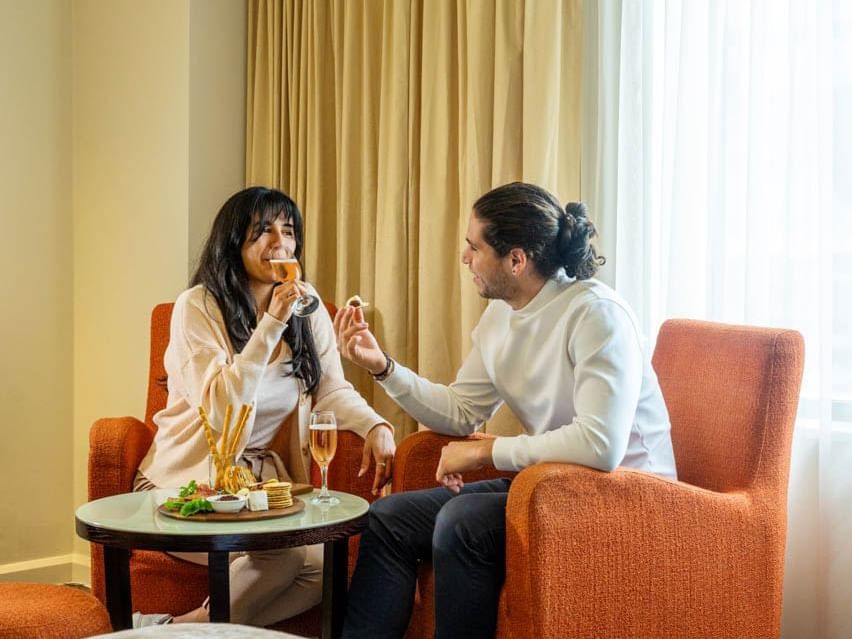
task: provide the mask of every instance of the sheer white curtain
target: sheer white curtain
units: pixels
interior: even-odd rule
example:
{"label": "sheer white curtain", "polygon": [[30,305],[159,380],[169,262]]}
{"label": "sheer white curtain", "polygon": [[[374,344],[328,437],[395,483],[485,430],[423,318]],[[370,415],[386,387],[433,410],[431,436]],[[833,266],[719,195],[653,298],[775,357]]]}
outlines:
{"label": "sheer white curtain", "polygon": [[796,328],[806,337],[806,363],[791,473],[783,633],[784,638],[852,638],[852,171],[852,4],[845,0],[604,1],[586,3],[588,41],[583,196],[596,214],[609,264],[603,276],[633,303],[648,335],[653,337],[664,318],[679,317]]}

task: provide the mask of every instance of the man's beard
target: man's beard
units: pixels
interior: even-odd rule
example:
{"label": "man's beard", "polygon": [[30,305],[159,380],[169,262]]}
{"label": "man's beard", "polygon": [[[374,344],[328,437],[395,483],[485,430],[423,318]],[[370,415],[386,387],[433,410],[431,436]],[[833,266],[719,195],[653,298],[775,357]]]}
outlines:
{"label": "man's beard", "polygon": [[486,299],[493,299],[506,300],[511,298],[514,294],[516,289],[515,282],[507,275],[503,273],[496,273],[492,281],[487,282],[480,275],[480,280],[483,284],[479,292],[480,296]]}

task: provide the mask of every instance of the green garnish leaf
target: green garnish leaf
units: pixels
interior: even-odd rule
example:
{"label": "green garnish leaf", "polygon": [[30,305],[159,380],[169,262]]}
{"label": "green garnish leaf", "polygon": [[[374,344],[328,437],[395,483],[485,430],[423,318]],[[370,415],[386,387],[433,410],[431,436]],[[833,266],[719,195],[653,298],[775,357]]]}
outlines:
{"label": "green garnish leaf", "polygon": [[163,504],[166,509],[171,511],[180,510],[185,503],[187,503],[182,500],[173,498],[170,498]]}
{"label": "green garnish leaf", "polygon": [[185,486],[180,488],[179,497],[187,497],[197,491],[197,482],[193,479]]}
{"label": "green garnish leaf", "polygon": [[199,512],[213,512],[212,506],[207,499],[199,498],[200,499],[195,499],[185,503],[183,505],[180,509],[181,516],[188,517]]}

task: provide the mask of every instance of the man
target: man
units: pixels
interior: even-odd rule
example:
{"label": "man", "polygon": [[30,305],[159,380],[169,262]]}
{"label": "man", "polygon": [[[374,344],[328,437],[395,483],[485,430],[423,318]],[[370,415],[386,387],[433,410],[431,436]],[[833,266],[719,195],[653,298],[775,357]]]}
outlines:
{"label": "man", "polygon": [[589,241],[596,235],[582,204],[571,203],[564,210],[554,196],[538,186],[513,182],[483,195],[472,208],[462,261],[470,270],[481,297],[492,299],[472,334],[473,347],[451,385],[434,384],[393,361],[381,349],[359,310],[346,308],[335,319],[339,347],[343,356],[370,371],[392,398],[416,420],[443,434],[470,435],[506,401],[527,432],[517,437],[478,437],[448,444],[442,452],[435,478],[444,487],[394,494],[373,504],[353,578],[343,637],[403,637],[411,614],[418,561],[431,558],[434,567],[436,638],[494,636],[498,598],[504,576],[505,508],[510,480],[502,479],[464,484],[464,472],[485,466],[514,471],[544,461],[575,463],[608,472],[621,465],[676,477],[667,411],[636,320],[628,305],[612,289],[592,278],[603,261]]}

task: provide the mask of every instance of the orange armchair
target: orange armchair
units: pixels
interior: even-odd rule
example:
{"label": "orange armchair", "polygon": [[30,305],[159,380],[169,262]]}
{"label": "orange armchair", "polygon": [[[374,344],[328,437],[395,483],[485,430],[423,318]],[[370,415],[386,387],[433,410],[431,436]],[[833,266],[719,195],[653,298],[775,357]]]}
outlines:
{"label": "orange armchair", "polygon": [[[169,341],[169,329],[173,303],[165,303],[154,307],[152,314],[147,408],[144,423],[134,417],[104,418],[98,420],[91,426],[88,466],[88,499],[92,500],[130,491],[138,467],[150,447],[156,428],[153,415],[165,406],[167,399],[167,378],[162,358]],[[132,551],[130,563],[131,590],[133,610],[181,614],[198,606],[207,595],[207,568],[179,560],[165,553],[149,551]],[[370,493],[372,482],[370,474],[357,478],[363,441],[355,433],[340,431],[335,462],[329,469],[329,487],[359,495],[371,501],[375,499]],[[316,634],[319,630],[319,607],[282,623],[280,628],[299,634]],[[93,593],[105,603],[103,553],[101,545],[91,544],[91,578]],[[350,540],[350,566],[354,565],[357,552],[357,537]],[[312,463],[312,483],[319,485],[319,469]],[[326,307],[333,316],[337,309],[327,302]]]}
{"label": "orange armchair", "polygon": [[[499,605],[497,637],[578,638],[770,638],[780,636],[787,488],[791,443],[803,366],[803,340],[798,332],[673,319],[661,326],[653,361],[670,415],[679,481],[673,481],[625,467],[606,473],[571,464],[544,463],[522,470],[511,484],[507,504],[506,577]],[[393,489],[407,490],[434,486],[433,473],[441,446],[450,438],[423,431],[406,438],[398,448]],[[434,636],[431,568],[424,564],[418,580],[418,596],[407,635],[409,639]]]}

